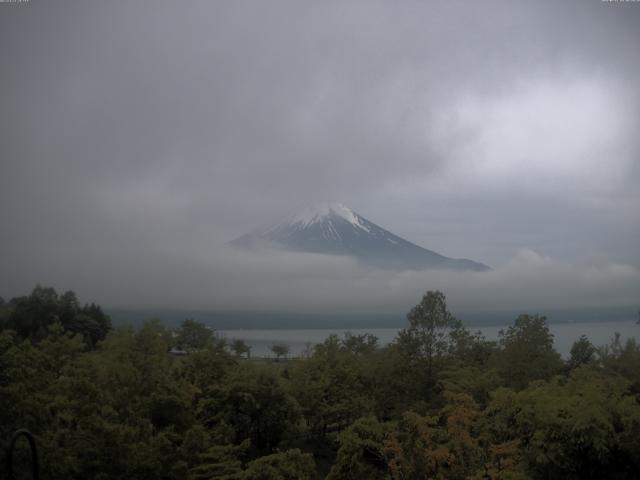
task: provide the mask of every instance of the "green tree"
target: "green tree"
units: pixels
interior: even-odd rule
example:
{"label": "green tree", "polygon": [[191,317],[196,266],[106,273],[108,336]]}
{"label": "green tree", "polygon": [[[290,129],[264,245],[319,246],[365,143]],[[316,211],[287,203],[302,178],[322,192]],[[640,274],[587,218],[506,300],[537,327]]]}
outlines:
{"label": "green tree", "polygon": [[185,319],[181,325],[177,332],[176,343],[178,347],[188,351],[195,351],[214,347],[214,331],[203,323],[192,319]]}
{"label": "green tree", "polygon": [[623,343],[620,338],[620,334],[616,332],[614,337],[609,344],[599,348],[597,354],[600,363],[606,371],[612,374],[621,376],[631,382],[630,388],[640,399],[640,343],[634,338],[629,338]]}
{"label": "green tree", "polygon": [[228,371],[231,367],[237,363],[222,346],[217,344],[212,348],[193,352],[183,358],[180,363],[177,371],[180,376],[197,390],[199,395],[204,393],[210,387],[218,386],[223,382]]}
{"label": "green tree", "polygon": [[348,480],[356,478],[375,480],[389,479],[389,472],[385,450],[385,442],[392,429],[392,425],[378,422],[375,417],[367,417],[356,420],[349,428],[339,434],[338,439],[339,448],[336,456],[336,460],[326,480]]}
{"label": "green tree", "polygon": [[273,344],[270,348],[272,352],[276,355],[276,361],[279,361],[280,358],[283,357],[286,359],[290,351],[290,347],[286,344],[282,343],[276,343],[278,344]]}
{"label": "green tree", "polygon": [[451,339],[450,335],[453,329],[460,327],[460,322],[455,319],[447,309],[446,299],[443,293],[439,291],[427,291],[420,302],[408,313],[407,318],[410,324],[409,328],[401,330],[398,337],[398,343],[408,355],[425,366],[427,376],[432,377],[434,368],[434,362],[442,358],[448,351],[451,345]]}
{"label": "green tree", "polygon": [[235,339],[230,343],[230,348],[234,353],[237,357],[241,357],[246,354],[248,359],[250,356],[251,348],[243,339]]}
{"label": "green tree", "polygon": [[408,315],[409,327],[400,331],[396,340],[397,350],[400,354],[400,363],[396,369],[396,378],[393,383],[400,383],[402,389],[405,393],[405,406],[432,401],[440,394],[441,389],[438,385],[439,378],[446,364],[450,362],[457,343],[461,337],[460,332],[463,328],[460,321],[456,320],[447,308],[446,299],[443,293],[439,291],[427,291],[418,304],[412,308]]}
{"label": "green tree", "polygon": [[462,366],[472,366],[484,368],[495,353],[497,347],[495,342],[491,341],[487,341],[480,331],[473,333],[464,327],[461,322],[456,322],[449,334],[450,341],[449,348],[449,352],[453,358]]}
{"label": "green tree", "polygon": [[567,362],[567,366],[569,369],[573,369],[583,365],[592,363],[595,359],[595,355],[597,350],[584,334],[572,345],[570,352],[570,356]]}
{"label": "green tree", "polygon": [[8,439],[17,428],[28,428],[37,435],[47,423],[47,411],[43,408],[48,400],[46,393],[54,379],[49,370],[51,359],[35,345],[28,340],[22,340],[13,330],[5,330],[0,332],[0,438]]}
{"label": "green tree", "polygon": [[316,345],[312,357],[293,367],[291,374],[291,389],[301,406],[308,427],[314,436],[325,436],[328,432],[344,429],[357,418],[372,413],[374,401],[372,397],[373,371],[368,369],[368,357],[347,348],[342,340],[337,335],[331,335],[321,344]]}
{"label": "green tree", "polygon": [[85,348],[85,344],[81,335],[65,331],[63,327],[59,322],[49,327],[50,334],[41,342],[40,347],[41,351],[49,357],[49,366],[56,378],[61,376],[64,368],[77,358]]}
{"label": "green tree", "polygon": [[47,326],[59,321],[59,307],[58,296],[54,288],[48,287],[44,287],[37,285],[33,290],[30,295],[21,297],[12,298],[10,302],[12,306],[11,315],[7,322],[6,327],[15,331],[21,338],[30,338],[35,340],[39,340],[45,337],[47,333]]}
{"label": "green tree", "polygon": [[112,327],[112,323],[110,317],[104,313],[101,307],[92,302],[92,303],[84,306],[80,308],[73,322],[74,327],[69,327],[70,331],[83,334],[90,345],[95,346],[100,341],[104,340]]}
{"label": "green tree", "polygon": [[378,347],[378,339],[376,336],[369,334],[365,334],[355,335],[347,331],[341,341],[344,347],[351,352],[357,355],[365,355],[373,353]]}
{"label": "green tree", "polygon": [[30,295],[12,298],[8,309],[4,309],[4,319],[2,323],[4,327],[15,330],[20,337],[38,341],[47,336],[50,327],[55,324],[61,324],[65,331],[82,335],[89,347],[94,348],[98,342],[104,339],[111,327],[111,319],[103,313],[100,307],[93,304],[81,307],[74,292],[68,291],[60,295],[52,288],[38,285],[33,290]]}
{"label": "green tree", "polygon": [[248,438],[252,445],[259,453],[271,452],[288,433],[296,430],[296,425],[300,417],[300,410],[296,401],[286,390],[280,378],[273,372],[245,363],[221,385],[209,388],[199,403],[198,410],[199,417],[203,424],[211,428],[230,427],[234,443],[239,444]]}
{"label": "green tree", "polygon": [[494,425],[501,425],[501,437],[493,441],[519,440],[527,469],[533,478],[595,479],[600,478],[635,478],[637,470],[640,466],[636,450],[640,445],[636,435],[640,424],[640,406],[628,391],[628,382],[618,378],[613,378],[586,365],[571,371],[568,380],[557,376],[551,382],[533,381],[528,388],[518,393],[502,394],[489,407],[486,413]]}
{"label": "green tree", "polygon": [[553,349],[553,336],[550,332],[544,316],[523,314],[517,317],[513,325],[506,330],[499,332],[499,344],[501,349],[497,356],[497,367],[507,386],[519,389],[525,388],[530,381],[538,379],[547,379],[561,371],[562,365],[561,356]]}

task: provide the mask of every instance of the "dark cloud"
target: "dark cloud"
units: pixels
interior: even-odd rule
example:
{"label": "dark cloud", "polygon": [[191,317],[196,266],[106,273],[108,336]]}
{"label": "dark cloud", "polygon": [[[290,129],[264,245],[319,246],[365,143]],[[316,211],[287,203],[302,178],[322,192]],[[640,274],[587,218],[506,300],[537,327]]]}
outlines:
{"label": "dark cloud", "polygon": [[[102,2],[36,2],[0,5],[0,99],[0,258],[5,273],[0,278],[0,294],[19,294],[38,282],[79,290],[110,304],[230,306],[248,288],[275,309],[295,282],[300,299],[312,287],[345,308],[355,308],[369,289],[390,302],[433,282],[410,273],[381,280],[378,273],[322,269],[312,260],[287,256],[285,274],[269,261],[254,268],[219,248],[226,241],[314,200],[340,201],[393,232],[449,256],[472,258],[498,267],[485,281],[450,280],[449,288],[473,297],[473,291],[501,290],[511,264],[521,251],[532,251],[554,263],[553,278],[536,274],[578,303],[597,297],[585,284],[595,270],[617,275],[640,267],[640,219],[639,163],[640,63],[636,48],[640,39],[640,4],[592,1],[557,2],[247,2],[129,2],[119,5]],[[614,280],[601,302],[634,301]],[[553,292],[545,290],[552,304],[562,303]],[[299,308],[317,308],[310,300]],[[350,290],[336,276],[351,281]]]}

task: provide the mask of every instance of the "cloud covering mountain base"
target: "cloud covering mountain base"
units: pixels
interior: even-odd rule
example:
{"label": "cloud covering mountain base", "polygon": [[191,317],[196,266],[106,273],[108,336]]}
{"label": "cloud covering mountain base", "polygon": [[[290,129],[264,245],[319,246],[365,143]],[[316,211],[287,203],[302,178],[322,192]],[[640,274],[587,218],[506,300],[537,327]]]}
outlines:
{"label": "cloud covering mountain base", "polygon": [[607,263],[576,265],[560,262],[526,248],[519,251],[508,261],[488,272],[424,271],[396,272],[364,266],[346,256],[300,253],[272,250],[240,252],[230,247],[221,247],[212,254],[202,257],[177,253],[139,258],[123,256],[102,259],[97,255],[84,262],[86,271],[94,269],[95,275],[80,274],[78,269],[65,268],[65,258],[58,256],[40,264],[40,271],[22,272],[12,279],[12,287],[21,289],[9,292],[6,280],[0,284],[4,296],[23,294],[37,282],[63,289],[74,289],[85,301],[95,301],[109,307],[190,309],[208,311],[297,312],[310,314],[387,313],[407,312],[426,290],[437,289],[444,291],[453,311],[478,312],[513,310],[544,313],[548,309],[635,306],[640,302],[640,271],[634,266]]}

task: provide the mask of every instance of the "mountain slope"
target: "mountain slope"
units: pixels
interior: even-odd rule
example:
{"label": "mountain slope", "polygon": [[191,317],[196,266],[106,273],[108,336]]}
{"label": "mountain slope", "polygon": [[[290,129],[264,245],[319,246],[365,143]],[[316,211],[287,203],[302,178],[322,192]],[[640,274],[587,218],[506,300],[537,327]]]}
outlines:
{"label": "mountain slope", "polygon": [[414,244],[388,231],[368,220],[341,204],[320,204],[292,216],[277,225],[246,234],[230,242],[232,246],[247,248],[266,244],[294,251],[354,256],[363,263],[381,267],[405,270],[440,269],[483,271],[491,269],[486,265],[466,259],[449,258]]}

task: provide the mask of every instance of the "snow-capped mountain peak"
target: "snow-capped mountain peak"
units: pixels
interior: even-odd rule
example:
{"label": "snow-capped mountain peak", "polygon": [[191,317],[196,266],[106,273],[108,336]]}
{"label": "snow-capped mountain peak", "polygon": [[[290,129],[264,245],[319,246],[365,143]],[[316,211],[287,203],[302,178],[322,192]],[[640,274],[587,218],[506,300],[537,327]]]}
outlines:
{"label": "snow-capped mountain peak", "polygon": [[332,217],[336,217],[345,221],[358,228],[369,231],[365,223],[361,221],[361,217],[352,210],[340,203],[318,203],[307,207],[292,215],[282,223],[290,225],[297,225],[303,228],[309,227],[310,225],[326,221],[330,221]]}
{"label": "snow-capped mountain peak", "polygon": [[363,263],[385,268],[408,270],[419,270],[431,268],[481,271],[490,269],[485,265],[470,260],[449,258],[414,244],[382,228],[340,203],[320,203],[305,208],[273,226],[244,235],[230,242],[233,246],[247,248],[263,245],[303,252],[353,256]]}

